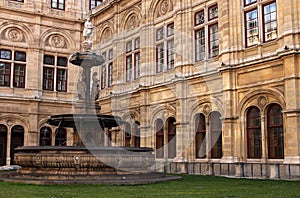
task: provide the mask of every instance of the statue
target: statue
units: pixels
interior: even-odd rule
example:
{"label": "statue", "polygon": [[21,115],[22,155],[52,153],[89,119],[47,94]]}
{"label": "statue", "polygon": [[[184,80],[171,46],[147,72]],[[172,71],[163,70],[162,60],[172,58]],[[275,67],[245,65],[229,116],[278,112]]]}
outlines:
{"label": "statue", "polygon": [[97,100],[99,97],[99,79],[97,79],[97,77],[98,73],[96,72],[94,72],[92,78],[92,82],[93,80],[92,85],[91,96],[91,100]]}
{"label": "statue", "polygon": [[94,27],[90,20],[90,18],[89,16],[84,24],[83,37],[84,35],[85,41],[86,42],[92,42],[93,34],[93,29]]}
{"label": "statue", "polygon": [[85,79],[85,75],[83,71],[80,71],[80,77],[79,81],[77,85],[78,94],[78,98],[81,100],[84,100],[86,97],[86,88]]}

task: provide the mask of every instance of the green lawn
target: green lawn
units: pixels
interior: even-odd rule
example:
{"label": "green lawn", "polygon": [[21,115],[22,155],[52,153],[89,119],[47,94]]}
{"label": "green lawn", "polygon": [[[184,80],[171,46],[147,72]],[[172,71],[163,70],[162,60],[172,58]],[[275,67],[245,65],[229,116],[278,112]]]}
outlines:
{"label": "green lawn", "polygon": [[83,198],[110,197],[114,198],[125,197],[172,197],[180,197],[184,198],[193,197],[300,197],[300,181],[284,181],[264,180],[242,179],[234,179],[221,177],[205,176],[182,175],[182,180],[176,181],[172,181],[146,185],[126,186],[89,185],[35,185],[0,182],[0,198],[60,198]]}

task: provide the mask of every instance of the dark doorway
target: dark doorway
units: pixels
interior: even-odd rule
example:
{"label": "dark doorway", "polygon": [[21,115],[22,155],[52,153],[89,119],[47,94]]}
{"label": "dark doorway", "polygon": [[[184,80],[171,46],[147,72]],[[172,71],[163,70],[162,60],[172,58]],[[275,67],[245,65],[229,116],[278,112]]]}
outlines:
{"label": "dark doorway", "polygon": [[0,125],[0,164],[1,166],[6,165],[6,156],[7,140],[7,127],[4,125]]}
{"label": "dark doorway", "polygon": [[13,127],[11,131],[11,148],[10,152],[11,162],[12,165],[16,163],[14,163],[14,158],[15,148],[20,147],[18,146],[23,146],[24,144],[24,128],[22,126],[18,125],[17,125]]}

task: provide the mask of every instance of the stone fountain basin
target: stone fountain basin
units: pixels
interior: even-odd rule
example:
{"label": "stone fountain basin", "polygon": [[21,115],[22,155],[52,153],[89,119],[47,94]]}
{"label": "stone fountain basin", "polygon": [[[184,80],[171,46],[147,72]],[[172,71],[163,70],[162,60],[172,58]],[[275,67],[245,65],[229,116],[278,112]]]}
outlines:
{"label": "stone fountain basin", "polygon": [[89,148],[78,146],[54,146],[56,147],[48,146],[24,146],[16,148],[15,159],[14,158],[15,163],[22,167],[19,171],[20,172],[36,169],[35,171],[41,172],[46,169],[49,174],[49,172],[57,173],[58,170],[63,174],[95,174],[99,173],[104,174],[110,174],[119,172],[123,173],[130,172],[140,172],[142,173],[151,172],[151,167],[155,164],[155,159],[153,153],[153,149],[149,148],[119,147],[89,147]]}

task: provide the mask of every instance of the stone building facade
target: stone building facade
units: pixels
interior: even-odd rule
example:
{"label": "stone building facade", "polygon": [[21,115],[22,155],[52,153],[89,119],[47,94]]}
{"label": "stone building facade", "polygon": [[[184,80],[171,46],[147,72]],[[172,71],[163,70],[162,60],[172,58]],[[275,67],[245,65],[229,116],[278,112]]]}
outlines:
{"label": "stone building facade", "polygon": [[[101,113],[117,115],[127,122],[123,126],[106,131],[113,145],[151,147],[155,149],[157,168],[162,171],[198,174],[208,174],[282,178],[299,177],[300,168],[299,81],[299,12],[300,2],[291,0],[282,1],[266,0],[178,0],[142,0],[62,1],[64,9],[51,8],[52,1],[28,1],[21,2],[2,0],[0,6],[1,11],[0,28],[1,50],[10,50],[12,57],[0,61],[13,65],[26,64],[25,88],[15,87],[13,73],[9,85],[1,84],[0,91],[1,113],[0,122],[3,133],[1,141],[11,142],[15,130],[22,126],[24,133],[24,145],[36,145],[41,144],[42,131],[56,130],[47,128],[45,121],[48,115],[73,111],[72,105],[76,98],[76,87],[77,69],[71,65],[57,65],[57,61],[81,49],[83,21],[89,15],[94,26],[93,52],[104,54],[107,63],[97,69],[100,81],[100,96],[97,101],[101,106]],[[57,74],[65,75],[63,69],[67,69],[67,91],[61,91],[61,79]],[[51,76],[51,70],[56,76],[51,90],[45,85],[47,74]],[[66,145],[72,145],[72,130],[66,129]],[[26,61],[15,61],[16,52],[26,53]],[[10,163],[10,151],[12,143],[7,143],[6,163]],[[60,143],[53,134],[49,144],[53,145]],[[11,17],[12,10],[17,10],[15,19]],[[50,62],[44,62],[48,58]]]}

